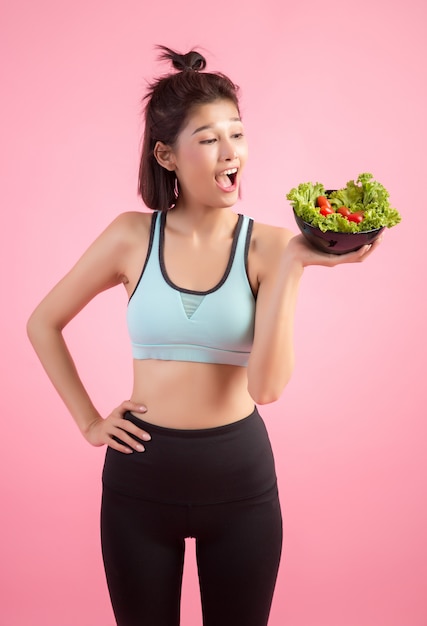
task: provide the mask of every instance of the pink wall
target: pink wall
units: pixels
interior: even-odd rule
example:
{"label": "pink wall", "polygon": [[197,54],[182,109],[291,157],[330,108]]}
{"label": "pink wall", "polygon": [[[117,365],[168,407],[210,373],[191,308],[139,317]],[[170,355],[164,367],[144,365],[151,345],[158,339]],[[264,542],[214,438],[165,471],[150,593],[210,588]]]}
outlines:
{"label": "pink wall", "polygon": [[[138,115],[146,78],[164,70],[155,61],[155,42],[185,50],[196,44],[205,48],[210,68],[226,71],[241,85],[243,110],[251,151],[240,209],[263,221],[296,228],[284,194],[303,180],[320,180],[332,188],[368,170],[388,188],[404,222],[388,232],[378,252],[367,264],[330,270],[315,268],[306,271],[299,301],[296,334],[297,365],[295,375],[280,401],[263,410],[275,449],[284,517],[284,552],[270,624],[274,626],[425,626],[427,622],[427,551],[425,363],[426,342],[425,264],[426,70],[425,26],[427,15],[425,0],[361,0],[354,4],[340,0],[258,1],[244,3],[184,1],[93,0],[56,2],[15,0],[2,10],[0,41],[2,62],[1,175],[2,360],[1,533],[0,624],[14,626],[112,626],[113,620],[104,581],[98,537],[100,477],[104,451],[86,445],[45,377],[25,337],[25,321],[35,304],[117,212],[141,207],[135,193],[141,125]],[[126,299],[120,289],[101,295],[66,331],[83,377],[101,410],[108,411],[130,393],[130,354],[124,322]],[[201,626],[192,547],[189,543],[183,603],[184,626]]]}

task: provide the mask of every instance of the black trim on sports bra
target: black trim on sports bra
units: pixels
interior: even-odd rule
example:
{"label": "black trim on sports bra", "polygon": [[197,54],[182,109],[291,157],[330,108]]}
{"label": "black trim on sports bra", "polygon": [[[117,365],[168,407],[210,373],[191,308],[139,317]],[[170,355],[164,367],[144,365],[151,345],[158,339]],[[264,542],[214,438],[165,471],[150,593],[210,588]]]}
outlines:
{"label": "black trim on sports bra", "polygon": [[206,295],[217,291],[225,282],[231,270],[233,263],[239,235],[240,233],[243,221],[243,215],[238,214],[238,220],[235,228],[229,260],[223,276],[219,282],[211,289],[204,291],[193,290],[177,286],[176,284],[172,282],[167,273],[164,260],[164,241],[165,237],[164,233],[166,221],[166,212],[163,212],[160,217],[161,221],[160,226],[159,253],[159,262],[162,274],[167,284],[172,288],[182,293],[185,293],[197,295]]}
{"label": "black trim on sports bra", "polygon": [[156,219],[157,212],[153,212],[151,220],[149,240],[146,258],[144,263],[138,280],[132,293],[129,298],[128,303],[135,293],[138,287],[143,275],[149,259],[152,249],[155,229]]}
{"label": "black trim on sports bra", "polygon": [[248,263],[249,250],[252,233],[253,230],[254,220],[250,217],[247,230],[245,246],[244,253],[244,259],[245,267],[248,283],[250,287],[255,300],[256,300],[257,294],[255,293],[249,278]]}

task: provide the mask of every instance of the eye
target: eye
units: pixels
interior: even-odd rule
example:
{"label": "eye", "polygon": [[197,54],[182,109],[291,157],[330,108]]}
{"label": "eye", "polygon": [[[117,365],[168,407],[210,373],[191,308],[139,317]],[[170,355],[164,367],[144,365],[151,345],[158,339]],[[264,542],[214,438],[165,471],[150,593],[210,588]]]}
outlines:
{"label": "eye", "polygon": [[244,137],[244,136],[243,132],[238,132],[240,133],[236,133],[232,135],[232,138],[236,139],[240,139]]}
{"label": "eye", "polygon": [[208,145],[215,143],[217,141],[216,138],[211,138],[209,139],[201,140],[199,144]]}

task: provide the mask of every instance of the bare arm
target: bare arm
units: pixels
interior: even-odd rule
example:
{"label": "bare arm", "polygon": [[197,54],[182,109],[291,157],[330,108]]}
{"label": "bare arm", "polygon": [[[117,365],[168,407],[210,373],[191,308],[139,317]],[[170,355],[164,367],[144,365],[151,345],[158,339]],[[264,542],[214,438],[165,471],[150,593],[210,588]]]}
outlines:
{"label": "bare arm", "polygon": [[379,244],[379,240],[371,246],[366,246],[355,252],[344,255],[335,255],[319,252],[307,244],[302,235],[294,236],[288,230],[276,229],[266,233],[259,246],[259,288],[257,300],[254,341],[248,367],[248,386],[249,392],[256,403],[264,404],[276,401],[282,393],[292,374],[294,366],[294,348],[293,341],[295,313],[300,281],[305,267],[309,265],[322,265],[328,267],[333,267],[340,264],[360,262],[366,259]]}
{"label": "bare arm", "polygon": [[[130,452],[130,444],[133,449],[138,449],[135,441],[124,432],[122,428],[143,438],[143,432],[128,421],[122,419],[124,411],[129,410],[142,412],[146,410],[130,402],[123,403],[104,421],[92,402],[79,376],[73,360],[62,334],[63,329],[89,301],[102,291],[126,281],[126,270],[133,247],[133,237],[135,216],[131,214],[124,214],[118,218],[102,233],[65,277],[58,283],[42,301],[31,315],[27,325],[28,336],[47,374],[70,412],[83,435],[93,445],[107,444],[123,452]],[[127,446],[121,445],[111,437],[118,436]]]}

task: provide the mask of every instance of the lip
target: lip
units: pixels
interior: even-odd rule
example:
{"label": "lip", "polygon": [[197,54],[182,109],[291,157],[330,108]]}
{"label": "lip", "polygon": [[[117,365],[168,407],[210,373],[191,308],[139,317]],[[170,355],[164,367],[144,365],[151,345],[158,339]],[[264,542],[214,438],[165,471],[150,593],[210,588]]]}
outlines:
{"label": "lip", "polygon": [[[239,166],[232,166],[234,167],[229,167],[217,173],[215,177],[215,182],[217,186],[222,192],[226,193],[230,193],[234,192],[238,188],[239,172]],[[227,172],[234,171],[232,170],[237,170],[233,172],[235,175],[233,184],[226,187],[222,186],[217,180],[217,176],[223,175]]]}
{"label": "lip", "polygon": [[239,167],[238,165],[234,165],[236,166],[229,167],[222,170],[217,173],[217,177],[219,175],[223,175],[227,173],[237,173],[239,169]]}

